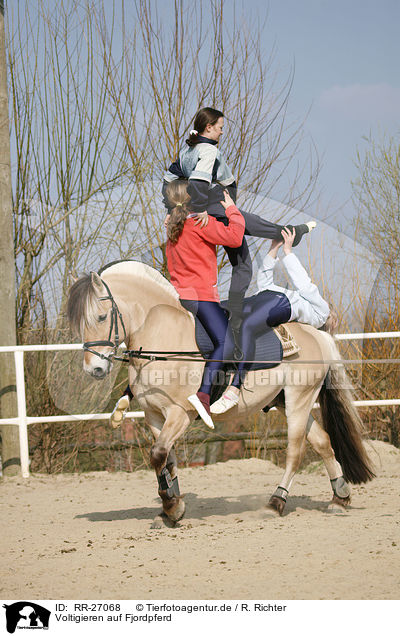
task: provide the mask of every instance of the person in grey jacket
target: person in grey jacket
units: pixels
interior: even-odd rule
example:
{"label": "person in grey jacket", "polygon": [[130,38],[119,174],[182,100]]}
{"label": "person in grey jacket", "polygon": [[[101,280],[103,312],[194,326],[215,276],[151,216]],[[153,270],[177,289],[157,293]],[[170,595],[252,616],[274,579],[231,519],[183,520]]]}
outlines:
{"label": "person in grey jacket", "polygon": [[[257,277],[258,293],[251,313],[244,319],[241,330],[240,343],[245,360],[253,360],[256,336],[265,330],[266,326],[274,327],[285,322],[296,321],[308,324],[317,328],[323,328],[331,317],[331,311],[329,305],[321,296],[316,285],[312,282],[308,274],[292,250],[293,243],[295,239],[295,231],[285,227],[282,231],[283,241],[273,240],[269,251],[265,257]],[[239,392],[247,371],[248,364],[240,362],[231,384],[220,399],[210,406],[211,413],[217,414],[225,412],[237,404],[239,400]],[[278,261],[277,255],[279,248],[283,245],[284,256],[282,261],[295,289],[287,289],[275,284],[273,280],[274,269]],[[331,330],[331,325],[325,329]]]}

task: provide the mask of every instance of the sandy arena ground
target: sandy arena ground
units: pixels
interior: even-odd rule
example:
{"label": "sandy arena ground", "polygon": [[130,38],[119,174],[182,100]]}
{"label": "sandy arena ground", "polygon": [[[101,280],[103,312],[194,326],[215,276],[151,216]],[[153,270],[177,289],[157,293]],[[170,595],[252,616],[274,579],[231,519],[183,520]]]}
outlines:
{"label": "sandy arena ground", "polygon": [[232,599],[397,599],[400,587],[400,494],[400,450],[382,442],[371,442],[378,478],[365,486],[352,486],[353,504],[346,513],[329,512],[330,485],[323,468],[313,464],[314,471],[298,473],[283,518],[266,508],[265,503],[277,484],[283,471],[270,462],[256,459],[234,460],[204,467],[181,469],[180,482],[187,506],[185,518],[174,528],[150,529],[152,521],[160,509],[155,478],[151,471],[50,476],[36,475],[27,480],[15,477],[0,482],[2,509],[1,520],[0,599]]}

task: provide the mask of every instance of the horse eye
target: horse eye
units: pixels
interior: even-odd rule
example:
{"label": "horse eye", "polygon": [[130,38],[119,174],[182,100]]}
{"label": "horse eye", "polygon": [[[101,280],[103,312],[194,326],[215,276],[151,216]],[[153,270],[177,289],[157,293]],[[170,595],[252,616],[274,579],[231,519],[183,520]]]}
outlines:
{"label": "horse eye", "polygon": [[104,315],[99,315],[98,320],[100,322],[104,322],[106,320],[107,316],[107,314],[102,314]]}

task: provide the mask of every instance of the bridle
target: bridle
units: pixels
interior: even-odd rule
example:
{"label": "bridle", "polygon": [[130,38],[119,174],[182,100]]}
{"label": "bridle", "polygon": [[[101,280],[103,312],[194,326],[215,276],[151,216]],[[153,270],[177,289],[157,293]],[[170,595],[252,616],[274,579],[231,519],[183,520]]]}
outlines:
{"label": "bridle", "polygon": [[[98,300],[111,300],[111,319],[108,340],[89,341],[83,343],[83,350],[88,352],[112,363],[112,361],[121,342],[125,340],[127,335],[126,330],[122,316],[107,284],[102,278],[101,280],[107,291],[108,296],[102,297]],[[114,350],[109,355],[105,355],[92,349],[92,347],[109,347]],[[118,320],[119,318],[125,336],[120,340],[118,324]],[[114,328],[114,341],[111,340],[113,330]]]}

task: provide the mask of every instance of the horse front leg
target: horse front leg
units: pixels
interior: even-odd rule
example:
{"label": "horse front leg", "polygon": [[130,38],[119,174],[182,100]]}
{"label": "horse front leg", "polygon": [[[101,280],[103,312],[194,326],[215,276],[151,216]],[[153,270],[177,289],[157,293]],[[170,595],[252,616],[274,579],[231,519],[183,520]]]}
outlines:
{"label": "horse front leg", "polygon": [[345,509],[350,504],[351,498],[350,488],[343,476],[343,471],[341,466],[335,457],[331,444],[330,438],[328,434],[314,418],[310,414],[307,426],[307,439],[311,444],[314,449],[322,458],[328,474],[333,492],[331,504],[336,504]]}
{"label": "horse front leg", "polygon": [[[169,495],[175,494],[177,497],[181,497],[179,488],[177,459],[176,456],[175,449],[172,447],[167,457],[166,464],[166,469],[164,473],[164,479],[171,484],[165,486],[168,491],[172,483],[173,493],[169,491]],[[146,422],[151,430],[156,441],[159,438],[165,419],[159,412],[151,411],[147,408],[146,413]],[[162,510],[154,519],[151,525],[151,529],[160,529],[165,526],[165,522],[168,518],[163,508]],[[158,489],[160,492],[160,483],[162,479],[156,472],[158,484]]]}
{"label": "horse front leg", "polygon": [[[185,510],[185,504],[179,488],[176,454],[173,448],[173,444],[184,432],[191,421],[186,411],[181,407],[175,405],[169,408],[167,417],[163,426],[150,452],[150,461],[156,473],[158,482],[158,493],[162,500],[163,512],[171,521],[175,523],[184,517]],[[158,526],[153,524],[153,528]]]}

